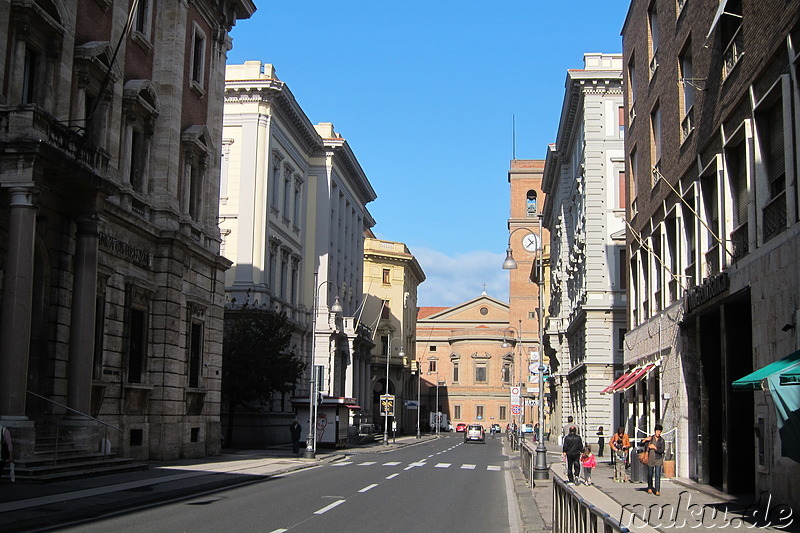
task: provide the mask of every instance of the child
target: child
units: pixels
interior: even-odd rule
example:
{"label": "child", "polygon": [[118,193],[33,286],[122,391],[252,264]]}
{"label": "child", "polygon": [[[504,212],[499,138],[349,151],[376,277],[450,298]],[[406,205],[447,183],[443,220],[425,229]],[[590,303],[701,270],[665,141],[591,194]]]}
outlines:
{"label": "child", "polygon": [[592,471],[596,466],[596,459],[591,450],[591,446],[586,445],[580,459],[583,480],[588,485],[592,485],[591,476]]}

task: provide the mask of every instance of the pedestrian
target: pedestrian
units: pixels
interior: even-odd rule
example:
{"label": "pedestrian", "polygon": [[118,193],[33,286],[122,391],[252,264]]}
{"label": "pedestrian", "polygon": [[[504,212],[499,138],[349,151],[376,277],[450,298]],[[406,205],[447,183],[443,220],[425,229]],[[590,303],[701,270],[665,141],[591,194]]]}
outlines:
{"label": "pedestrian", "polygon": [[574,422],[574,418],[571,415],[567,417],[567,423],[563,427],[563,436],[565,437],[570,433],[570,428],[574,427],[576,429],[576,433],[579,435],[581,434],[579,425]]}
{"label": "pedestrian", "polygon": [[663,458],[665,451],[665,442],[661,434],[664,427],[657,423],[654,428],[654,434],[642,440],[641,445],[645,446],[648,453],[647,469],[648,471],[648,484],[647,493],[660,496],[660,483],[663,464]]}
{"label": "pedestrian", "polygon": [[294,419],[289,429],[291,434],[292,446],[293,454],[297,455],[299,452],[299,447],[301,432],[301,426],[296,418]]}
{"label": "pedestrian", "polygon": [[614,482],[629,482],[626,467],[626,463],[630,447],[630,440],[628,434],[624,432],[624,428],[620,425],[610,440],[609,445],[611,450],[612,460],[615,466]]}
{"label": "pedestrian", "polygon": [[9,463],[10,474],[10,478],[13,483],[14,477],[13,471],[14,467],[13,448],[13,444],[10,432],[6,427],[0,425],[0,477],[1,477],[7,462]]}
{"label": "pedestrian", "polygon": [[595,457],[592,453],[590,445],[586,445],[580,459],[581,465],[581,469],[583,480],[587,485],[592,485],[591,476],[592,471],[597,465]]}
{"label": "pedestrian", "polygon": [[577,433],[577,428],[573,426],[569,428],[569,432],[565,438],[562,448],[562,456],[566,462],[568,479],[568,484],[573,486],[580,475],[580,457],[584,447],[581,437]]}
{"label": "pedestrian", "polygon": [[597,433],[598,439],[598,457],[603,457],[604,448],[605,442],[604,430],[603,426],[599,426]]}
{"label": "pedestrian", "polygon": [[534,442],[538,442],[541,438],[540,433],[540,426],[538,422],[534,425]]}

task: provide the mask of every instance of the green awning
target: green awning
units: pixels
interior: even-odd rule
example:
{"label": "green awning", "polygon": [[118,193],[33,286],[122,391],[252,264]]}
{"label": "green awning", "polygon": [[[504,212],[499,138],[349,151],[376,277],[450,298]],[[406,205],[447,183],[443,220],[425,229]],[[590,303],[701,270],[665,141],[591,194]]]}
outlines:
{"label": "green awning", "polygon": [[789,372],[796,372],[800,371],[800,350],[788,356],[765,366],[737,380],[732,383],[733,388],[739,390],[755,390],[767,388],[763,384],[769,377],[777,374],[784,375]]}
{"label": "green awning", "polygon": [[800,366],[796,366],[780,374],[780,385],[800,385]]}

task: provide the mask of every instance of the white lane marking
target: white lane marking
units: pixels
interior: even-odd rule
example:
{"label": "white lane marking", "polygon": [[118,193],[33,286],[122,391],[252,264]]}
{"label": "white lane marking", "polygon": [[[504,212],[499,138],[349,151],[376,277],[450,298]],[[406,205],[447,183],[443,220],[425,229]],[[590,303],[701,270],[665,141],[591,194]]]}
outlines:
{"label": "white lane marking", "polygon": [[331,466],[335,467],[339,467],[349,465],[354,463],[351,461],[345,461],[343,462],[339,462],[335,463],[332,465]]}
{"label": "white lane marking", "polygon": [[377,486],[377,484],[372,484],[366,487],[365,487],[358,491],[360,493],[364,493],[368,491]]}
{"label": "white lane marking", "polygon": [[345,502],[347,500],[341,499],[340,499],[319,510],[314,512],[315,513],[312,514],[319,515],[323,514],[332,509]]}
{"label": "white lane marking", "polygon": [[424,461],[420,462],[411,463],[403,470],[409,470],[415,467],[419,467],[426,466],[426,463]]}
{"label": "white lane marking", "polygon": [[430,458],[434,456],[433,454],[432,454],[427,457]]}
{"label": "white lane marking", "polygon": [[400,473],[396,473],[386,477],[385,479],[389,480],[394,478],[400,475],[398,474]]}
{"label": "white lane marking", "polygon": [[377,463],[373,461],[369,461],[367,462],[363,462],[357,465],[358,466],[368,466],[376,464]]}
{"label": "white lane marking", "polygon": [[462,464],[461,469],[474,470],[476,467],[476,465],[472,464]]}
{"label": "white lane marking", "polygon": [[435,465],[435,468],[449,468],[451,465],[451,463],[439,463]]}
{"label": "white lane marking", "polygon": [[393,462],[388,462],[383,464],[383,466],[396,466],[402,464],[398,461],[391,461]]}
{"label": "white lane marking", "polygon": [[289,530],[287,529],[276,529],[269,533],[284,533]]}
{"label": "white lane marking", "polygon": [[500,466],[490,465],[486,467],[488,471],[500,471],[501,469],[501,467]]}

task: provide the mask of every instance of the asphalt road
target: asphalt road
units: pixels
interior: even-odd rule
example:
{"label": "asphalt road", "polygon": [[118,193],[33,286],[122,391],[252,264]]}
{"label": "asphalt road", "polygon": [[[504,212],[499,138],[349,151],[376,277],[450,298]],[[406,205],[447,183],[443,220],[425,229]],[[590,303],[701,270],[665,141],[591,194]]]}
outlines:
{"label": "asphalt road", "polygon": [[345,460],[186,500],[128,512],[63,530],[73,532],[224,532],[297,532],[382,532],[445,531],[476,532],[517,530],[515,497],[508,498],[506,488],[510,482],[505,456],[501,452],[500,438],[487,440],[487,444],[464,443],[461,434],[449,434],[442,438],[384,453],[361,453],[352,455]]}

